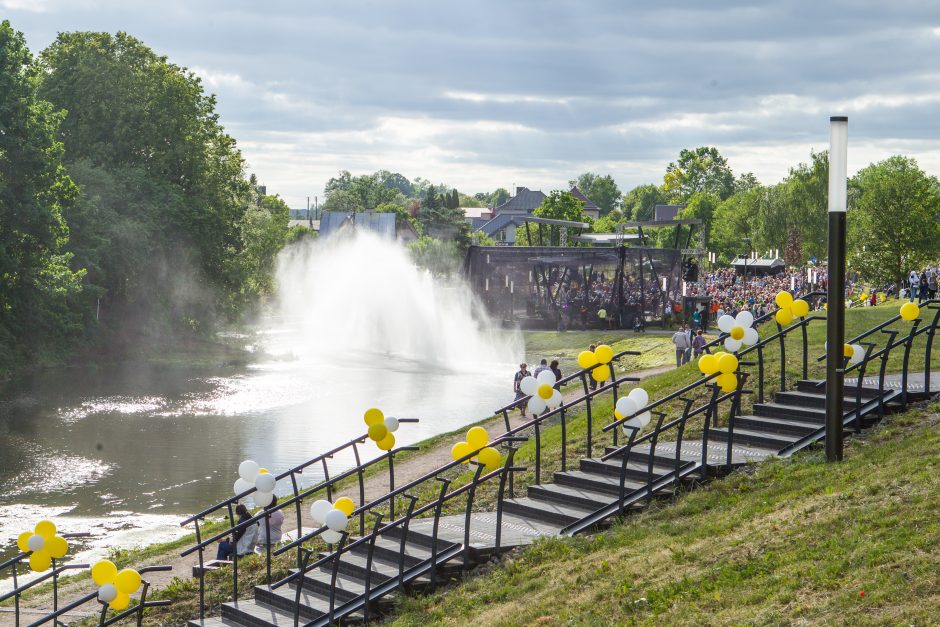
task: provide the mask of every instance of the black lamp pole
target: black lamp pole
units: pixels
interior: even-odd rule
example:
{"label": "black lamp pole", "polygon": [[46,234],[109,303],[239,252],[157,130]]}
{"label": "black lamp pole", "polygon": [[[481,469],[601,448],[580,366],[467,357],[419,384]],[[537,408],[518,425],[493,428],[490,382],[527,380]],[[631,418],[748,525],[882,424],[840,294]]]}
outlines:
{"label": "black lamp pole", "polygon": [[847,116],[832,116],[830,120],[829,178],[828,195],[828,269],[827,320],[826,420],[825,433],[827,461],[841,461],[843,457],[843,419],[844,374],[845,300],[846,230],[847,181]]}

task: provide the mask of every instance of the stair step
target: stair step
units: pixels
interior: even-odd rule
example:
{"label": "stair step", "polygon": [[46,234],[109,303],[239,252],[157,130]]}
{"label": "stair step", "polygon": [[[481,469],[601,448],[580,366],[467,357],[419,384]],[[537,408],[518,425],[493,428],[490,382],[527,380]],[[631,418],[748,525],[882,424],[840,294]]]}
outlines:
{"label": "stair step", "polygon": [[229,625],[233,623],[248,627],[294,627],[295,623],[293,613],[288,611],[257,603],[254,599],[240,600],[223,603],[221,607],[221,616],[223,623]]}
{"label": "stair step", "polygon": [[241,624],[239,623],[218,617],[209,617],[202,619],[195,619],[187,622],[187,627],[236,627]]}
{"label": "stair step", "polygon": [[[340,560],[339,567],[339,572],[346,575],[355,577],[364,580],[367,572],[367,567],[368,563],[367,552],[361,553],[349,551],[343,554]],[[399,570],[397,564],[386,563],[378,559],[374,554],[371,565],[371,580],[373,585],[382,582],[399,575]]]}
{"label": "stair step", "polygon": [[[326,566],[308,572],[303,575],[303,589],[329,597],[331,589],[335,589],[337,600],[348,601],[364,594],[365,590],[364,580],[351,575],[337,573],[334,586],[331,567]],[[298,569],[290,569],[291,574],[295,573]]]}
{"label": "stair step", "polygon": [[574,487],[555,484],[532,485],[528,489],[528,496],[534,500],[548,501],[565,505],[572,505],[595,510],[616,500],[615,495]]}
{"label": "stair step", "polygon": [[[797,389],[800,391],[821,394],[825,394],[826,388],[825,382],[802,380],[797,382]],[[877,387],[872,387],[862,386],[862,395],[863,399],[877,398],[879,394]],[[856,392],[856,387],[853,385],[845,385],[843,389],[846,396],[854,397]]]}
{"label": "stair step", "polygon": [[[602,474],[615,477],[619,480],[622,463],[621,458],[615,457],[605,461],[598,458],[586,458],[581,460],[581,471],[594,474]],[[646,481],[648,477],[648,464],[628,462],[627,479]],[[653,467],[654,478],[674,471],[675,463],[674,458],[667,463],[655,463]]]}
{"label": "stair step", "polygon": [[588,508],[527,498],[508,499],[504,501],[504,512],[515,514],[525,517],[544,521],[554,524],[567,525],[578,521],[593,512],[595,508]]}
{"label": "stair step", "polygon": [[[373,560],[386,564],[397,566],[399,562],[401,547],[400,539],[386,538],[384,534],[376,539]],[[404,562],[406,567],[414,565],[431,558],[430,548],[406,542],[405,547],[405,558]],[[368,554],[370,544],[364,543],[353,548],[348,552],[364,556]],[[450,545],[450,543],[441,541],[438,546],[438,551]]]}
{"label": "stair step", "polygon": [[809,422],[797,419],[744,415],[735,418],[735,430],[742,429],[767,433],[777,433],[802,437],[818,431],[823,425],[816,422]]}
{"label": "stair step", "polygon": [[[630,454],[630,464],[637,464],[646,467],[650,460],[649,449],[645,444],[640,447],[631,449]],[[654,462],[654,466],[666,466],[671,467],[674,463],[674,457],[667,452],[657,451],[653,456]],[[605,455],[614,452],[627,442],[620,441],[618,447],[609,446],[605,447]],[[619,459],[623,456],[619,454],[615,457]]]}
{"label": "stair step", "polygon": [[[265,585],[257,585],[254,589],[256,603],[293,614],[297,591],[293,586],[283,586],[277,589],[273,589]],[[329,612],[329,595],[304,589],[301,591],[300,602],[300,616],[309,619],[316,619]],[[337,594],[336,605],[340,604],[343,600]]]}
{"label": "stair step", "polygon": [[[795,442],[799,437],[790,435],[739,428],[736,425],[733,434],[733,444],[767,449],[775,452]],[[728,438],[728,432],[726,428],[711,428],[709,432],[709,440],[727,442]]]}
{"label": "stair step", "polygon": [[[433,537],[429,534],[418,532],[412,529],[408,529],[407,542],[409,544],[422,546],[430,549],[433,544]],[[384,527],[380,536],[399,541],[403,534],[403,528],[400,526]],[[438,540],[438,548],[442,547],[440,540]]]}
{"label": "stair step", "polygon": [[[826,396],[824,392],[788,391],[786,392],[778,392],[774,394],[774,403],[785,405],[825,408]],[[844,408],[849,409],[854,409],[856,399],[854,394],[846,393],[843,400]],[[863,397],[863,403],[868,399]]]}
{"label": "stair step", "polygon": [[[555,472],[554,477],[555,484],[585,489],[615,496],[620,494],[620,485],[619,476],[603,473],[577,471]],[[628,476],[625,486],[628,491],[641,487],[645,482],[634,480]]]}
{"label": "stair step", "polygon": [[787,405],[774,402],[772,403],[756,403],[753,407],[753,411],[755,415],[775,418],[789,418],[802,420],[805,422],[815,422],[821,425],[825,424],[825,409],[820,407]]}

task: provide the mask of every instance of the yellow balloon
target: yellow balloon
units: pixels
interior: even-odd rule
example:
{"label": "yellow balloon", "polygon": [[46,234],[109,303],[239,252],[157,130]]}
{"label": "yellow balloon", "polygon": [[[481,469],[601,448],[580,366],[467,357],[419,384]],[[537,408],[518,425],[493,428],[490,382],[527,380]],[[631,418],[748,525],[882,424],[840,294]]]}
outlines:
{"label": "yellow balloon", "polygon": [[64,557],[68,550],[68,544],[65,539],[59,536],[54,536],[46,542],[45,548],[54,559],[60,559]]}
{"label": "yellow balloon", "polygon": [[600,365],[593,370],[591,374],[593,379],[599,382],[603,382],[610,378],[611,374],[610,367],[607,365]]}
{"label": "yellow balloon", "polygon": [[729,335],[735,340],[740,340],[744,337],[745,331],[744,327],[738,326],[734,326],[731,331]]}
{"label": "yellow balloon", "polygon": [[807,302],[801,299],[796,299],[798,300],[794,300],[790,308],[793,315],[802,318],[809,314],[809,306]]}
{"label": "yellow balloon", "polygon": [[364,416],[364,420],[367,425],[370,426],[384,422],[384,415],[382,411],[376,408],[370,408],[365,412]]}
{"label": "yellow balloon", "polygon": [[725,353],[718,358],[718,370],[723,374],[729,374],[734,372],[738,366],[738,360],[736,356],[731,354]]}
{"label": "yellow balloon", "polygon": [[594,352],[597,359],[599,363],[604,364],[608,364],[612,360],[614,356],[614,352],[612,348],[608,345],[603,344],[596,347]]}
{"label": "yellow balloon", "polygon": [[[454,461],[458,460],[471,453],[474,450],[467,442],[463,441],[453,445],[452,450],[452,457]],[[462,463],[469,463],[469,459],[462,461]]]}
{"label": "yellow balloon", "polygon": [[30,552],[30,550],[27,543],[30,537],[34,535],[32,531],[27,531],[20,534],[17,539],[17,545],[21,552],[26,553]]}
{"label": "yellow balloon", "polygon": [[843,351],[843,355],[847,358],[851,358],[854,352],[854,350],[850,344],[844,344]]}
{"label": "yellow balloon", "polygon": [[107,583],[112,583],[118,572],[114,563],[109,560],[101,560],[93,565],[91,571],[92,578],[96,585],[101,586]]}
{"label": "yellow balloon", "polygon": [[737,385],[737,378],[734,374],[724,373],[715,378],[715,382],[720,388],[722,392],[728,393],[736,389]]}
{"label": "yellow balloon", "polygon": [[918,318],[920,314],[920,310],[919,306],[911,302],[907,302],[900,309],[900,316],[906,321],[912,321]]}
{"label": "yellow balloon", "polygon": [[127,568],[117,573],[114,583],[119,592],[124,593],[128,595],[134,593],[140,586],[142,582],[140,574],[135,570]]}
{"label": "yellow balloon", "polygon": [[377,442],[378,442],[384,439],[388,434],[388,430],[384,423],[377,423],[369,426],[368,431],[368,437]]}
{"label": "yellow balloon", "polygon": [[489,437],[487,431],[482,427],[476,426],[467,431],[467,439],[466,441],[472,450],[480,449],[486,446],[489,442]]}
{"label": "yellow balloon", "polygon": [[552,386],[547,384],[542,384],[538,387],[537,392],[538,396],[545,400],[547,400],[551,398],[553,394],[554,390]]}
{"label": "yellow balloon", "polygon": [[493,470],[499,466],[501,459],[499,451],[493,447],[486,447],[481,450],[478,456],[479,462],[485,466],[489,470]]}
{"label": "yellow balloon", "polygon": [[51,558],[52,560],[50,553],[44,549],[34,552],[30,555],[29,562],[31,569],[36,572],[43,572],[51,567]]}
{"label": "yellow balloon", "polygon": [[355,505],[351,498],[346,497],[342,497],[337,499],[333,505],[334,508],[344,512],[349,517],[355,509]]}
{"label": "yellow balloon", "polygon": [[130,596],[126,593],[119,591],[115,599],[108,604],[114,610],[119,611],[125,609],[129,606],[130,602]]}
{"label": "yellow balloon", "polygon": [[583,369],[590,368],[598,363],[597,358],[594,352],[590,351],[582,351],[578,356],[577,361],[578,365]]}
{"label": "yellow balloon", "polygon": [[794,301],[793,297],[788,291],[782,291],[777,294],[775,298],[775,302],[778,307],[785,309],[790,307]]}
{"label": "yellow balloon", "polygon": [[614,414],[616,419],[621,420],[625,418],[619,411],[615,409],[614,412]]}
{"label": "yellow balloon", "polygon": [[52,538],[56,533],[56,527],[50,520],[43,520],[35,525],[35,533],[42,536],[46,539]]}
{"label": "yellow balloon", "polygon": [[698,365],[701,372],[706,375],[710,375],[716,373],[718,370],[718,362],[715,355],[705,354],[699,358]]}
{"label": "yellow balloon", "polygon": [[395,444],[395,438],[393,433],[389,433],[382,440],[377,442],[377,446],[380,450],[387,451],[391,450]]}
{"label": "yellow balloon", "polygon": [[788,324],[792,321],[793,317],[793,312],[788,308],[776,310],[775,317],[776,322],[783,326]]}

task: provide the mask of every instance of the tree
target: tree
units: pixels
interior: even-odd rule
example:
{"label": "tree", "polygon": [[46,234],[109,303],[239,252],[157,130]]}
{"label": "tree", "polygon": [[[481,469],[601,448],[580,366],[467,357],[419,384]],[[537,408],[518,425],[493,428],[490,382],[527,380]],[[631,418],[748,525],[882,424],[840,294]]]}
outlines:
{"label": "tree", "polygon": [[756,176],[751,172],[741,174],[735,179],[733,191],[736,193],[747,192],[762,186]]}
{"label": "tree", "polygon": [[860,170],[850,183],[850,202],[848,212],[850,263],[867,280],[884,284],[892,282],[900,283],[910,270],[921,270],[940,256],[940,189],[936,178],[926,175],[918,166],[914,159],[902,156],[895,156]]}
{"label": "tree", "polygon": [[430,185],[426,190],[424,199],[417,213],[417,222],[420,226],[423,234],[442,240],[451,240],[456,242],[460,250],[465,250],[471,244],[470,228],[459,205],[459,197],[457,191],[438,193],[436,186]]}
{"label": "tree", "polygon": [[[376,209],[379,205],[391,203],[405,206],[405,197],[398,187],[394,185],[387,185],[385,176],[388,172],[382,171],[369,175],[353,176],[347,171],[341,171],[338,176],[330,179],[325,186],[325,193],[324,210],[351,211],[371,211]],[[395,181],[394,175],[388,175]]]}
{"label": "tree", "polygon": [[591,172],[581,174],[577,179],[569,181],[569,186],[575,186],[600,209],[600,214],[603,216],[619,206],[621,198],[621,191],[610,174],[602,176]]}
{"label": "tree", "polygon": [[406,177],[399,173],[392,173],[386,170],[381,170],[375,173],[380,183],[386,187],[392,189],[396,189],[401,192],[402,196],[407,198],[413,195],[413,188],[411,183]]}
{"label": "tree", "polygon": [[734,192],[734,176],[724,157],[723,158],[715,147],[700,147],[693,150],[683,149],[680,153],[678,160],[669,164],[664,179],[663,190],[671,202],[687,202],[694,193],[707,193],[721,200],[728,198]]}
{"label": "tree", "polygon": [[22,34],[13,30],[8,20],[0,23],[0,371],[9,369],[18,361],[35,358],[40,351],[59,349],[79,328],[79,319],[69,307],[71,298],[79,292],[82,272],[69,269],[70,257],[65,249],[69,233],[61,212],[75,200],[76,188],[63,167],[63,146],[58,139],[63,116],[38,97],[30,54]]}
{"label": "tree", "polygon": [[625,194],[622,203],[623,216],[625,220],[640,221],[650,221],[654,218],[655,205],[666,203],[666,197],[660,188],[652,184],[636,186]]}
{"label": "tree", "polygon": [[729,261],[746,250],[741,238],[754,238],[754,216],[758,214],[765,193],[763,189],[759,187],[746,191],[739,192],[719,203],[714,211],[712,226],[709,243],[709,248],[725,259]]}
{"label": "tree", "polygon": [[[567,191],[556,190],[551,192],[533,212],[534,216],[544,218],[582,222],[590,222],[583,213],[584,202]],[[543,241],[560,241],[560,227],[540,224],[517,229],[516,242],[520,245],[535,245]]]}
{"label": "tree", "polygon": [[503,188],[497,188],[496,190],[490,193],[481,192],[474,195],[477,200],[483,203],[488,207],[495,207],[500,205],[509,200],[510,196],[509,192]]}

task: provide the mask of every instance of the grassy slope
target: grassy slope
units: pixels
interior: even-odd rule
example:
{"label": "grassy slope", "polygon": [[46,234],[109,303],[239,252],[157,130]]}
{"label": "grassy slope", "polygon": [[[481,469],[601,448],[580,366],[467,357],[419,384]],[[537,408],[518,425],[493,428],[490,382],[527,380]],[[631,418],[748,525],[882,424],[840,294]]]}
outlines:
{"label": "grassy slope", "polygon": [[940,515],[940,462],[936,455],[940,441],[940,404],[891,418],[870,437],[849,440],[844,464],[828,465],[820,451],[807,452],[791,460],[776,460],[712,483],[668,505],[646,512],[595,536],[541,541],[501,568],[435,595],[404,600],[395,624],[581,624],[779,624],[783,623],[934,624],[940,613],[940,529],[937,522]]}

